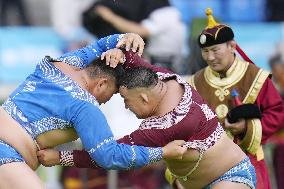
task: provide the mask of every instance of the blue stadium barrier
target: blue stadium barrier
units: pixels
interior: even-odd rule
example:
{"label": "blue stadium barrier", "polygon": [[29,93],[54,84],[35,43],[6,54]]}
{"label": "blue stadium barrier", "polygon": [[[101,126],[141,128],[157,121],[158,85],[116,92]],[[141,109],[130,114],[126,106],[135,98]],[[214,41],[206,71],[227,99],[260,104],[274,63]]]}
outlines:
{"label": "blue stadium barrier", "polygon": [[200,17],[205,17],[205,9],[209,7],[213,9],[215,17],[217,18],[221,18],[222,16],[222,0],[170,0],[171,4],[179,9],[182,15],[183,21],[187,24],[189,24],[193,18]]}
{"label": "blue stadium barrier", "polygon": [[229,21],[248,22],[255,22],[264,21],[265,19],[265,4],[266,0],[224,0],[223,3],[224,8],[223,10],[224,14],[223,17],[225,21]]}
{"label": "blue stadium barrier", "polygon": [[61,54],[61,50],[63,47],[64,43],[61,37],[58,36],[56,32],[49,28],[45,27],[1,27],[0,30],[0,82],[5,83],[16,83],[24,80],[27,75],[32,72],[38,62],[46,55],[55,56],[55,57]]}
{"label": "blue stadium barrier", "polygon": [[235,39],[240,46],[242,48],[255,64],[267,70],[270,70],[268,63],[270,57],[276,50],[276,45],[283,40],[283,27],[281,23],[227,23],[233,28],[235,35]]}

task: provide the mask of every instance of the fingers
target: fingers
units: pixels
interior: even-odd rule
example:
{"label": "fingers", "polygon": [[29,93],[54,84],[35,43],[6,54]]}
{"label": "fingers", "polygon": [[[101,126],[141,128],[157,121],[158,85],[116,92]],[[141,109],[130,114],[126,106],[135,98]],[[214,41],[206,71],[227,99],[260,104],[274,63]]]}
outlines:
{"label": "fingers", "polygon": [[145,44],[143,40],[139,35],[132,33],[126,33],[123,38],[118,42],[116,47],[119,48],[125,48],[126,51],[129,51],[130,49],[134,52],[138,52],[138,55],[141,56],[143,52]]}
{"label": "fingers", "polygon": [[144,49],[144,45],[145,45],[143,40],[143,44],[141,44],[138,51],[138,55],[141,57],[143,53]]}
{"label": "fingers", "polygon": [[106,62],[106,65],[110,65],[108,66],[115,68],[119,62],[119,59],[116,57],[118,56],[116,52],[114,51],[108,51],[102,54],[104,55],[100,58],[103,60],[104,58]]}
{"label": "fingers", "polygon": [[139,41],[137,40],[133,40],[132,45],[131,51],[132,50],[133,52],[137,52],[135,51],[138,50],[139,46]]}
{"label": "fingers", "polygon": [[106,65],[108,65],[113,68],[114,68],[120,63],[124,63],[125,60],[123,52],[119,49],[111,49],[105,52],[101,55],[101,60],[105,59],[106,63]]}
{"label": "fingers", "polygon": [[230,129],[232,125],[233,124],[229,123],[227,117],[224,122],[224,128],[226,129]]}
{"label": "fingers", "polygon": [[40,150],[36,152],[38,158],[39,157],[40,157],[44,155],[44,150]]}
{"label": "fingers", "polygon": [[133,42],[133,38],[128,36],[125,36],[128,34],[124,34],[126,35],[117,43],[116,48],[123,48],[127,51],[129,51],[132,43]]}
{"label": "fingers", "polygon": [[38,159],[41,164],[44,164],[45,163],[44,159],[45,157],[44,150],[41,150],[36,152],[37,156]]}
{"label": "fingers", "polygon": [[184,152],[185,154],[188,149],[187,147],[181,147],[181,154],[180,159],[182,159],[184,154]]}
{"label": "fingers", "polygon": [[126,51],[129,51],[131,47],[132,41],[133,43],[133,38],[130,37],[129,40],[125,40],[125,47]]}
{"label": "fingers", "polygon": [[37,155],[39,162],[43,165],[48,167],[56,165],[59,165],[60,163],[60,158],[59,151],[51,149],[47,149],[43,150],[37,151]]}
{"label": "fingers", "polygon": [[177,150],[177,159],[182,159],[184,154],[184,152],[185,154],[188,149],[187,147],[179,146],[179,148]]}
{"label": "fingers", "polygon": [[180,146],[181,146],[186,142],[183,140],[175,140],[174,143]]}
{"label": "fingers", "polygon": [[239,122],[233,123],[229,123],[227,119],[225,119],[224,126],[224,128],[228,130],[234,135],[238,135],[244,133],[246,129],[246,123],[245,119],[241,119],[237,121]]}
{"label": "fingers", "polygon": [[227,117],[224,122],[224,128],[228,130],[234,135],[234,132],[235,128],[234,124],[229,123]]}
{"label": "fingers", "polygon": [[106,65],[110,65],[111,57],[111,53],[106,53],[105,57],[106,61]]}
{"label": "fingers", "polygon": [[[120,62],[120,60],[122,56],[123,53],[119,50],[117,49],[118,50],[113,50],[115,51],[111,54],[110,61],[110,67],[115,68]],[[122,54],[120,54],[121,52]]]}
{"label": "fingers", "polygon": [[176,140],[174,141],[173,141],[169,143],[164,147],[162,148],[163,150],[163,158],[166,159],[182,159],[183,155],[187,150],[187,147],[183,147],[182,145],[184,145],[185,141],[183,140]]}
{"label": "fingers", "polygon": [[124,53],[120,59],[119,58],[119,63],[123,64],[126,60],[125,55],[124,57]]}
{"label": "fingers", "polygon": [[120,39],[116,46],[116,48],[125,48],[125,37],[121,38],[123,39]]}
{"label": "fingers", "polygon": [[[106,57],[106,52],[103,52],[101,56],[101,60],[104,60]],[[106,65],[109,65],[107,63],[106,61]]]}

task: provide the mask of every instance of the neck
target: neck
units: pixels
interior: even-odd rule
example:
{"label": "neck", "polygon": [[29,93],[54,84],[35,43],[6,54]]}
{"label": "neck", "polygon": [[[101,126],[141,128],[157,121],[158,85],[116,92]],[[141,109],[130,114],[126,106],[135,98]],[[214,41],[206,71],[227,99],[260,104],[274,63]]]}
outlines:
{"label": "neck", "polygon": [[81,87],[89,92],[90,86],[90,80],[88,75],[85,70],[81,70],[79,74],[80,76],[80,85]]}
{"label": "neck", "polygon": [[159,116],[161,113],[161,108],[162,102],[167,92],[167,87],[168,87],[166,83],[162,81],[159,81],[157,85],[157,90],[159,91],[156,96],[157,96],[156,100],[157,98],[156,104],[152,111],[151,116]]}
{"label": "neck", "polygon": [[74,81],[82,88],[88,91],[89,93],[89,88],[90,80],[88,74],[85,70],[81,70],[76,67],[71,66],[67,64],[60,62],[54,62],[53,64],[59,69],[66,75],[72,79]]}

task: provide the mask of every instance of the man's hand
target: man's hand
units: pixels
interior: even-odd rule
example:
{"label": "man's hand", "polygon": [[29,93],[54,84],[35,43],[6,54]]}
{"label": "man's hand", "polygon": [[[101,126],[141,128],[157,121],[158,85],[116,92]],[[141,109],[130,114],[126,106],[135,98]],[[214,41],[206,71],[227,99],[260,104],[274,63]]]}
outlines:
{"label": "man's hand", "polygon": [[230,131],[234,136],[239,135],[245,134],[246,130],[246,123],[245,119],[241,119],[237,122],[233,123],[229,123],[226,117],[224,124],[224,128]]}
{"label": "man's hand", "polygon": [[119,63],[123,64],[125,61],[125,57],[123,52],[121,51],[123,50],[117,49],[111,49],[105,52],[101,55],[101,60],[106,59],[106,65],[110,65],[110,67],[115,68]]}
{"label": "man's hand", "polygon": [[56,165],[60,165],[60,158],[59,151],[52,149],[44,149],[46,150],[41,150],[37,151],[37,155],[39,162],[43,165],[47,167],[55,166]]}
{"label": "man's hand", "polygon": [[163,152],[163,159],[169,160],[174,159],[182,159],[183,155],[187,150],[187,147],[182,147],[182,145],[186,142],[182,140],[176,140],[169,143],[165,146],[162,148]]}
{"label": "man's hand", "polygon": [[126,51],[129,51],[130,49],[134,52],[138,52],[138,55],[141,56],[143,52],[145,44],[143,40],[138,34],[132,33],[126,33],[122,39],[117,43],[116,47],[119,48],[125,48]]}

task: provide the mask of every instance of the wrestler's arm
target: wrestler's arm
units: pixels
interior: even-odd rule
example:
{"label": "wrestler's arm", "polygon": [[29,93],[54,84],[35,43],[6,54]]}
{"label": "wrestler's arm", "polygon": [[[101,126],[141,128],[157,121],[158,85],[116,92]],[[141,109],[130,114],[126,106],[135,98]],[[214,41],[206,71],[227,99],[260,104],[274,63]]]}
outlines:
{"label": "wrestler's arm", "polygon": [[[152,147],[163,146],[170,142],[174,140],[166,129],[162,130],[152,129],[146,129],[142,130],[137,130],[133,132],[129,135],[127,135],[116,141],[119,143],[122,143],[132,145],[136,145],[147,146]],[[81,168],[96,168],[97,166],[95,162],[91,159],[89,154],[84,150],[74,150],[72,151],[63,151],[57,152],[59,160],[58,158],[57,162],[64,166],[73,166]]]}
{"label": "wrestler's arm", "polygon": [[101,167],[105,169],[122,169],[139,168],[148,164],[156,162],[162,159],[163,151],[160,147],[156,148],[144,147],[135,145],[131,146],[124,144],[119,144],[114,140],[113,135],[105,117],[99,108],[95,106],[91,105],[87,106],[85,102],[84,104],[74,107],[76,108],[75,112],[77,112],[76,118],[73,119],[72,122],[81,140],[84,147],[94,161]]}
{"label": "wrestler's arm", "polygon": [[[52,149],[50,150],[43,150],[38,152],[38,155],[41,162],[46,166],[60,165],[65,166],[74,166],[80,168],[96,168],[97,166],[96,162],[91,158],[88,152],[84,150],[62,151],[57,151]],[[176,139],[171,137],[170,132],[166,129],[162,130],[148,129],[142,130],[137,130],[133,132],[129,135],[127,135],[116,141],[119,143],[122,143],[131,145],[152,146],[163,146],[170,142]]]}
{"label": "wrestler's arm", "polygon": [[75,51],[69,52],[63,55],[56,60],[61,61],[73,66],[78,67],[82,69],[86,67],[88,65],[94,60],[100,57],[102,53],[108,50],[109,49],[115,48],[118,42],[123,38],[124,34],[115,34],[100,39],[100,40],[93,42],[89,45]]}
{"label": "wrestler's arm", "polygon": [[275,88],[271,80],[268,78],[263,85],[256,100],[257,105],[260,107],[262,114],[261,122],[262,128],[262,144],[265,144],[267,140],[269,137],[280,129],[284,127],[284,107],[283,102],[278,92]]}
{"label": "wrestler's arm", "polygon": [[117,142],[132,145],[138,145],[147,146],[151,147],[164,146],[171,141],[175,140],[177,138],[172,137],[172,135],[170,135],[174,133],[169,132],[168,129],[146,129],[140,130],[136,130],[129,135],[127,135],[118,140]]}

